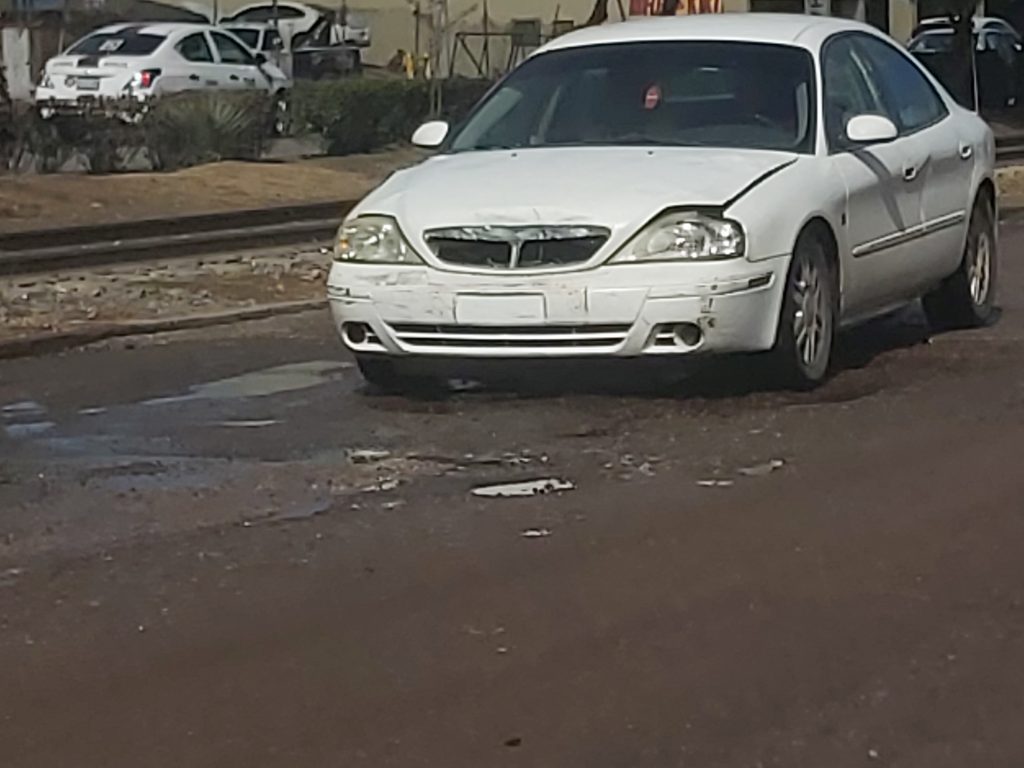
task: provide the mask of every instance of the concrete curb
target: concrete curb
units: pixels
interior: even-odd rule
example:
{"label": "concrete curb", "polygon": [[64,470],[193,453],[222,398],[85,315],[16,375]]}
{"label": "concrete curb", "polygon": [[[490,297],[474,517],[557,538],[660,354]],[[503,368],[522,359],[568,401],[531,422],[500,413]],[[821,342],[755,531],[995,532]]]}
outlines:
{"label": "concrete curb", "polygon": [[309,300],[280,303],[219,312],[154,319],[125,321],[114,323],[90,324],[70,330],[38,333],[0,341],[0,359],[6,359],[57,352],[112,338],[160,333],[208,327],[323,309],[329,304],[326,299]]}

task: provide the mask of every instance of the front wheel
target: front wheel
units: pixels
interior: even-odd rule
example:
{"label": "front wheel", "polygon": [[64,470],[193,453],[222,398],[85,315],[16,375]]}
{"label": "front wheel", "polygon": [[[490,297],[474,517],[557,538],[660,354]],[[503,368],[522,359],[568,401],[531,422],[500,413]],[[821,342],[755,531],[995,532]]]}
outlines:
{"label": "front wheel", "polygon": [[829,371],[835,332],[838,296],[836,275],[824,240],[816,231],[810,230],[803,233],[798,239],[787,275],[776,343],[772,353],[774,374],[782,385],[799,389],[813,388],[824,381]]}
{"label": "front wheel", "polygon": [[998,271],[996,226],[993,208],[989,202],[982,200],[977,203],[971,216],[964,253],[958,269],[935,290],[923,297],[922,303],[931,327],[936,330],[977,327],[990,324],[996,317],[996,282]]}

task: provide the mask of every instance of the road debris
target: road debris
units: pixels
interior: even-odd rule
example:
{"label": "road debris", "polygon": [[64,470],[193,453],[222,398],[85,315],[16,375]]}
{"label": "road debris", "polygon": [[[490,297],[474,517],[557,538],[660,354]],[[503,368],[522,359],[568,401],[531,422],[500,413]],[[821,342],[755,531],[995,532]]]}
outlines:
{"label": "road debris", "polygon": [[782,468],[785,464],[784,460],[780,459],[773,459],[764,463],[748,467],[740,468],[737,473],[747,477],[761,477],[766,476],[777,470]]}
{"label": "road debris", "polygon": [[392,455],[390,451],[382,449],[350,449],[347,454],[348,460],[354,464],[367,464],[379,462],[388,459]]}
{"label": "road debris", "polygon": [[16,582],[17,578],[25,573],[24,568],[12,567],[0,572],[0,587],[12,586]]}
{"label": "road debris", "polygon": [[295,522],[307,520],[325,513],[332,509],[332,504],[328,499],[305,504],[295,504],[277,512],[271,512],[261,516],[242,521],[242,526],[247,528],[258,525]]}
{"label": "road debris", "polygon": [[567,480],[556,478],[546,478],[542,479],[474,487],[471,492],[473,496],[491,498],[529,497],[575,490],[575,484]]}
{"label": "road debris", "polygon": [[696,482],[699,487],[710,488],[726,488],[734,486],[734,480],[720,479],[704,479]]}
{"label": "road debris", "polygon": [[381,479],[376,483],[366,486],[361,489],[363,493],[389,492],[397,489],[400,485],[400,481],[396,479],[390,478],[388,479]]}
{"label": "road debris", "polygon": [[522,531],[520,535],[524,538],[535,539],[548,537],[552,535],[552,531],[547,528],[530,528]]}
{"label": "road debris", "polygon": [[220,422],[218,426],[229,428],[262,428],[272,426],[280,423],[275,419],[264,419],[262,420],[231,420]]}

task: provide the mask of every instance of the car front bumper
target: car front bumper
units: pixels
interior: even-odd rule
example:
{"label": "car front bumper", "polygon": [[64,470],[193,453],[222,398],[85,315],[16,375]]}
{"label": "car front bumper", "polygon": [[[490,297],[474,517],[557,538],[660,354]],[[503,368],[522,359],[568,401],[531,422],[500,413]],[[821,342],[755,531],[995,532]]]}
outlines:
{"label": "car front bumper", "polygon": [[328,294],[335,323],[346,346],[358,353],[405,356],[493,358],[532,357],[630,357],[764,351],[774,345],[789,256],[754,262],[743,260],[701,263],[612,265],[584,271],[523,275],[444,272],[427,266],[382,266],[334,263],[328,282]]}

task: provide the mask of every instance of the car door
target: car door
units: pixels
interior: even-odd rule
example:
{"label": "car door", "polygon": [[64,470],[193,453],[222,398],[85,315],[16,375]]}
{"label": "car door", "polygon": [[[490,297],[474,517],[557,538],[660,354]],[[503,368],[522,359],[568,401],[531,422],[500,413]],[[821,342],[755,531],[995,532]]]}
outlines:
{"label": "car door", "polygon": [[922,223],[913,240],[916,267],[921,271],[915,287],[925,291],[955,270],[961,259],[967,230],[975,160],[983,148],[972,143],[975,139],[963,133],[965,124],[957,120],[919,65],[901,50],[881,39],[865,35],[855,41],[871,81],[876,83],[901,136],[913,136],[926,150],[926,162],[921,170],[922,198]]}
{"label": "car door", "polygon": [[832,37],[822,50],[823,120],[830,157],[835,172],[845,185],[847,201],[843,237],[849,258],[844,270],[843,313],[848,319],[855,319],[895,304],[913,294],[920,270],[919,257],[912,239],[923,223],[923,172],[927,159],[927,150],[916,135],[902,135],[892,141],[866,146],[851,143],[846,134],[846,126],[853,116],[868,114],[889,115],[880,95],[870,82],[856,49],[856,32]]}
{"label": "car door", "polygon": [[162,90],[169,92],[220,87],[220,68],[216,65],[210,43],[203,32],[194,32],[184,36],[174,47],[175,61],[167,67],[168,71],[163,74],[160,79]]}
{"label": "car door", "polygon": [[266,79],[261,72],[253,55],[247,50],[243,44],[227,34],[217,31],[211,31],[211,36],[218,55],[219,65],[223,73],[224,88],[238,90],[261,88],[266,89]]}

